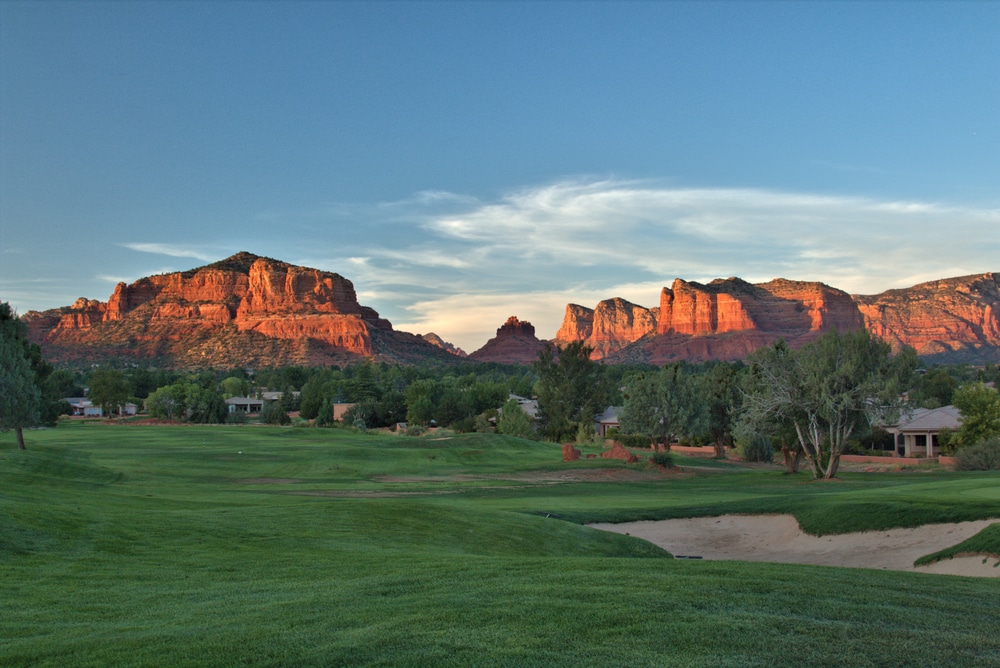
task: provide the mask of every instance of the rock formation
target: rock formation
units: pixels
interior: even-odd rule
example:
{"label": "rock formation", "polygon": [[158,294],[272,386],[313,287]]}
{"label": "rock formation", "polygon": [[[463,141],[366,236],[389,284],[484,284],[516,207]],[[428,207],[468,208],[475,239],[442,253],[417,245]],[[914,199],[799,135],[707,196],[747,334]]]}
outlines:
{"label": "rock formation", "polygon": [[464,358],[468,356],[465,351],[449,342],[444,341],[440,336],[432,332],[421,335],[416,335],[430,344],[442,349],[459,357]]}
{"label": "rock formation", "polygon": [[854,295],[855,300],[869,330],[897,347],[904,345],[912,346],[921,357],[943,363],[986,361],[1000,361],[1000,273],[987,273],[927,282],[908,288],[891,290],[875,295]]}
{"label": "rock formation", "polygon": [[33,340],[38,342],[51,360],[61,362],[115,358],[153,360],[167,366],[258,366],[343,363],[368,358],[402,361],[414,357],[440,357],[446,353],[415,336],[393,330],[391,324],[372,309],[359,305],[352,282],[338,274],[302,267],[241,252],[222,261],[193,270],[143,278],[131,284],[119,283],[107,303],[80,298],[72,306],[24,316]]}
{"label": "rock formation", "polygon": [[529,322],[521,321],[515,316],[511,316],[496,332],[496,336],[488,341],[483,347],[469,355],[469,359],[482,362],[497,362],[511,364],[530,364],[537,360],[542,349],[547,344],[536,338],[534,328]]}
{"label": "rock formation", "polygon": [[562,346],[572,342],[583,340],[593,351],[590,358],[597,360],[602,359],[649,334],[656,331],[657,325],[656,309],[650,309],[631,303],[619,297],[599,302],[596,308],[592,310],[575,304],[567,305],[563,323],[554,340],[556,344]]}

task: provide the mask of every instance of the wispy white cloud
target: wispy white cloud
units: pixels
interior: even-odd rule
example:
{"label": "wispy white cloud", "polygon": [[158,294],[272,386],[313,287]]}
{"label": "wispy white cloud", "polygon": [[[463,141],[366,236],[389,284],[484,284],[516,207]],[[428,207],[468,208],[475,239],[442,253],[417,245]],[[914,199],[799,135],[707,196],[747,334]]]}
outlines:
{"label": "wispy white cloud", "polygon": [[[589,305],[617,295],[647,306],[656,306],[660,288],[677,277],[702,281],[735,275],[757,283],[777,277],[822,281],[853,293],[872,293],[925,280],[994,269],[1000,246],[1000,210],[971,208],[932,202],[889,200],[755,189],[679,188],[650,182],[608,180],[569,180],[517,191],[487,202],[445,193],[411,199],[409,217],[426,233],[419,243],[382,243],[364,249],[365,265],[351,268],[370,294],[391,298],[389,307],[401,327],[436,332],[467,348],[478,348],[510,314],[533,321],[541,338],[554,336],[567,301]],[[435,201],[448,202],[447,211],[434,212]],[[397,214],[407,207],[391,207]]]}
{"label": "wispy white cloud", "polygon": [[202,261],[209,262],[221,259],[218,253],[213,253],[205,250],[204,246],[194,247],[181,245],[150,242],[124,242],[116,245],[139,252],[182,258],[192,258]]}

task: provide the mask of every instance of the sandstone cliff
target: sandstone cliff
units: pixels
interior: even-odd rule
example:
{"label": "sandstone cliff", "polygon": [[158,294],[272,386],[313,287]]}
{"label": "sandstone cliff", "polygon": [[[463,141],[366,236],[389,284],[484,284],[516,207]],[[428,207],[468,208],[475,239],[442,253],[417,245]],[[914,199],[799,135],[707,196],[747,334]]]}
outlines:
{"label": "sandstone cliff", "polygon": [[1000,273],[987,273],[927,282],[909,288],[892,290],[875,295],[855,295],[854,299],[863,315],[866,327],[873,333],[885,339],[895,346],[910,345],[924,358],[944,363],[984,361],[1000,361]]}
{"label": "sandstone cliff", "polygon": [[656,331],[657,326],[656,309],[651,309],[631,303],[619,297],[599,302],[594,310],[573,304],[567,305],[563,323],[554,340],[556,344],[562,346],[575,341],[584,341],[592,350],[591,359],[602,359],[652,332]]}
{"label": "sandstone cliff", "polygon": [[631,354],[651,363],[664,364],[677,360],[742,359],[758,348],[781,337],[797,348],[831,329],[846,331],[860,329],[863,324],[860,313],[848,294],[821,283],[775,279],[767,283],[751,284],[738,278],[715,279],[707,285],[676,279],[671,288],[662,289],[656,336],[650,338]]}
{"label": "sandstone cliff", "polygon": [[222,261],[189,271],[142,278],[131,284],[119,283],[107,303],[81,298],[71,306],[23,316],[32,337],[53,361],[65,362],[119,358],[154,360],[168,366],[224,366],[345,363],[366,358],[400,360],[429,356],[438,358],[446,353],[413,335],[397,332],[372,309],[359,305],[352,282],[338,274],[302,267],[241,252]]}
{"label": "sandstone cliff", "polygon": [[481,362],[495,362],[511,364],[529,364],[537,361],[541,350],[547,344],[535,337],[535,329],[529,322],[521,321],[516,316],[511,316],[497,331],[495,337],[491,339],[482,347],[469,355],[469,359]]}

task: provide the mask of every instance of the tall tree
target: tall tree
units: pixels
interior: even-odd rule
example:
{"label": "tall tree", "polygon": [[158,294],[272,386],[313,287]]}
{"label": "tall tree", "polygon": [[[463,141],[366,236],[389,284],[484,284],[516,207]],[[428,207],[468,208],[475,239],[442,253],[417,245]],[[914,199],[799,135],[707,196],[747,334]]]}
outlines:
{"label": "tall tree", "polygon": [[0,336],[4,337],[20,346],[34,376],[34,382],[40,393],[38,409],[40,425],[55,426],[60,415],[68,411],[68,404],[61,400],[66,396],[58,394],[59,384],[48,384],[48,379],[54,368],[43,357],[39,345],[29,342],[27,326],[18,317],[15,311],[10,307],[9,303],[3,302],[0,306]]}
{"label": "tall tree", "polygon": [[101,407],[103,414],[108,417],[117,412],[128,400],[131,394],[131,388],[125,376],[119,369],[98,369],[92,375],[90,381],[90,390],[88,396],[92,403]]}
{"label": "tall tree", "polygon": [[622,432],[647,436],[653,445],[661,443],[668,446],[672,437],[702,433],[709,425],[709,416],[706,403],[700,394],[697,382],[691,375],[686,373],[683,364],[673,364],[654,372],[642,372],[629,381],[624,391],[624,404],[619,418]]}
{"label": "tall tree", "polygon": [[742,365],[738,363],[718,362],[710,366],[706,373],[699,377],[699,390],[707,410],[707,432],[713,443],[716,458],[725,458],[725,447],[733,441],[732,433],[742,394],[738,391]]}
{"label": "tall tree", "polygon": [[575,437],[582,425],[592,427],[596,415],[607,407],[612,393],[602,365],[590,359],[591,350],[581,340],[555,350],[546,345],[534,366],[540,378],[535,386],[544,433],[549,439],[557,442]]}
{"label": "tall tree", "polygon": [[22,450],[26,449],[23,434],[24,427],[38,426],[40,419],[39,405],[42,396],[35,382],[35,375],[20,343],[5,334],[0,336],[0,430],[5,431],[13,429],[16,434],[18,448]]}
{"label": "tall tree", "polygon": [[842,334],[832,330],[797,352],[781,341],[757,351],[749,359],[750,373],[743,399],[743,418],[750,424],[772,424],[791,423],[815,478],[832,478],[836,476],[841,456],[848,440],[855,432],[876,422],[892,422],[903,402],[901,397],[916,365],[916,356],[912,349],[905,349],[893,357],[889,344],[863,330]]}

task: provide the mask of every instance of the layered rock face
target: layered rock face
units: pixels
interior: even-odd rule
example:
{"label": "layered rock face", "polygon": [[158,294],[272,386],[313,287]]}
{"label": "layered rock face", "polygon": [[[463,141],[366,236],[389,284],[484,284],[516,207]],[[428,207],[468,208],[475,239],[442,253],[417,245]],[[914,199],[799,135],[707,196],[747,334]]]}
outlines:
{"label": "layered rock face", "polygon": [[410,335],[393,332],[391,324],[371,309],[358,304],[353,284],[338,274],[292,265],[242,252],[217,263],[194,270],[144,278],[129,285],[119,283],[107,303],[82,298],[69,307],[24,315],[32,336],[54,361],[109,357],[156,358],[171,366],[222,366],[332,363],[379,356],[393,358],[394,342],[404,345],[411,353],[422,345],[431,355],[440,350]]}
{"label": "layered rock face", "polygon": [[992,272],[923,283],[909,288],[892,290],[875,295],[854,295],[855,300],[869,330],[897,347],[904,345],[912,346],[920,356],[943,363],[983,361],[1000,361],[1000,274]]}
{"label": "layered rock face", "polygon": [[526,321],[520,321],[516,316],[512,316],[496,331],[496,336],[488,341],[483,347],[469,355],[469,359],[482,362],[496,362],[512,364],[529,364],[537,360],[542,349],[547,344],[535,337],[535,329],[531,323]]}
{"label": "layered rock face", "polygon": [[584,341],[593,351],[590,358],[597,360],[604,358],[652,332],[656,331],[657,325],[656,309],[649,309],[619,298],[600,301],[594,310],[573,304],[567,305],[563,323],[554,340],[560,346],[576,341]]}
{"label": "layered rock face", "polygon": [[607,357],[610,362],[645,362],[661,365],[680,360],[741,359],[780,337],[797,347],[816,339],[824,332],[834,328],[845,332],[863,327],[861,314],[848,294],[821,283],[776,279],[767,283],[751,284],[738,278],[715,279],[707,285],[676,279],[670,288],[662,289],[655,333]]}

